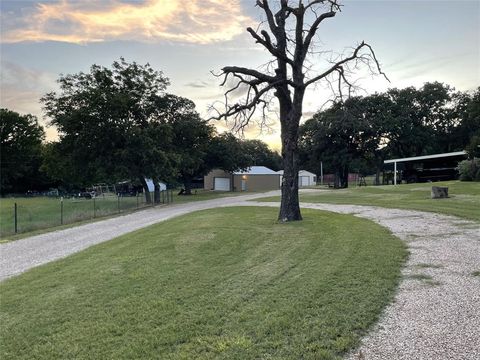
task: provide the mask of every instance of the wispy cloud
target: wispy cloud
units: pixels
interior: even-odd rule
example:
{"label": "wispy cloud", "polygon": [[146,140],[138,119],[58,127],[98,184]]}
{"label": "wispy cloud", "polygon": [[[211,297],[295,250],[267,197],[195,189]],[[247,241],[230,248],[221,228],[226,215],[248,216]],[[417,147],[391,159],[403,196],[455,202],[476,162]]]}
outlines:
{"label": "wispy cloud", "polygon": [[190,82],[185,84],[186,87],[195,88],[210,88],[214,86],[213,82],[209,82],[201,80],[197,80],[197,81]]}
{"label": "wispy cloud", "polygon": [[[40,70],[24,67],[8,61],[2,60],[0,63],[0,77],[1,81],[0,94],[0,107],[9,109],[24,114],[31,114],[38,117],[42,125],[46,126],[47,122],[42,117],[40,98],[48,92],[57,87],[54,75]],[[47,136],[47,140],[53,140],[58,136],[55,127],[46,128]]]}
{"label": "wispy cloud", "polygon": [[243,13],[239,0],[192,0],[184,1],[162,0],[146,0],[142,2],[122,2],[118,0],[112,0],[98,1],[94,0],[76,1],[63,0],[59,2],[48,2],[40,3],[17,20],[8,22],[8,27],[3,29],[2,42],[11,43],[26,41],[57,41],[73,43],[84,43],[116,40],[157,41],[162,40],[204,44],[221,41],[227,41],[244,32],[245,27],[251,22],[249,17]]}

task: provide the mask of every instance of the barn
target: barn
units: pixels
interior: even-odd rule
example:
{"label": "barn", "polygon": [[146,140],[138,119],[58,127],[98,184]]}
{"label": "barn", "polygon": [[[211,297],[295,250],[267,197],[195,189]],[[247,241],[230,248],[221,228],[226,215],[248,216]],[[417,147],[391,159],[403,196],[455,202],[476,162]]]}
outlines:
{"label": "barn", "polygon": [[[305,187],[312,186],[316,185],[317,180],[317,176],[314,174],[308,171],[304,170],[300,170],[298,174],[298,181],[299,187]],[[281,184],[283,176],[283,170],[281,170],[276,173],[280,174],[280,184]]]}
{"label": "barn", "polygon": [[208,190],[223,191],[267,191],[280,189],[280,174],[264,166],[253,166],[243,171],[228,172],[218,169],[212,170],[209,174],[204,177],[204,188]]}

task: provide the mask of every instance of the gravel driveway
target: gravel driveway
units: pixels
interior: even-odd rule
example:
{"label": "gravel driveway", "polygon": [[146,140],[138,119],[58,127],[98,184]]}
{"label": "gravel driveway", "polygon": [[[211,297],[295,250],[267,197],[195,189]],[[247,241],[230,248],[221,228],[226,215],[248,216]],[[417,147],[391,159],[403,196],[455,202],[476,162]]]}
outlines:
{"label": "gravel driveway", "polygon": [[[302,203],[302,208],[310,208],[350,214],[371,220],[389,229],[393,234],[406,242],[411,253],[403,272],[404,278],[400,285],[393,303],[386,308],[379,322],[363,340],[361,347],[345,358],[352,360],[480,360],[480,274],[472,274],[480,269],[480,224],[449,216],[424,212],[350,205],[312,204]],[[279,206],[271,203],[256,203],[263,206]]]}
{"label": "gravel driveway", "polygon": [[[301,207],[351,214],[372,220],[390,229],[392,233],[406,242],[411,254],[403,272],[404,276],[393,303],[386,308],[380,321],[364,339],[359,349],[348,355],[346,359],[377,359],[440,360],[447,359],[480,360],[480,276],[474,276],[474,272],[480,271],[480,224],[448,216],[424,212],[351,205],[311,204],[303,203]],[[264,194],[257,194],[233,197],[154,208],[98,222],[36,236],[0,245],[0,280],[13,276],[36,266],[58,259],[129,232],[193,211],[224,206],[279,206],[276,202],[246,202],[260,197],[277,195],[278,191]]]}

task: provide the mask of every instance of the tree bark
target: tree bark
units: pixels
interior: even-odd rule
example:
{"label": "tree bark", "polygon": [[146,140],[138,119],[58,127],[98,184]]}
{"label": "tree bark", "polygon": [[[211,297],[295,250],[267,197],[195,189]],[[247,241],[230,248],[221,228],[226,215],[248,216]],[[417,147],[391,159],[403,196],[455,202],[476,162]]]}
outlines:
{"label": "tree bark", "polygon": [[192,186],[192,178],[187,176],[183,178],[184,188],[185,190],[184,195],[192,195],[191,188],[192,190],[191,184]]}
{"label": "tree bark", "polygon": [[298,186],[298,173],[299,169],[298,164],[298,153],[297,149],[298,145],[298,127],[300,116],[292,114],[292,110],[288,116],[298,116],[298,120],[294,119],[285,119],[288,121],[281,121],[282,127],[287,127],[292,131],[282,131],[281,135],[282,143],[282,155],[284,166],[284,174],[283,174],[281,190],[282,193],[280,209],[278,220],[282,222],[295,221],[303,220],[302,219],[299,203]]}
{"label": "tree bark", "polygon": [[339,189],[341,186],[341,182],[340,169],[338,168],[336,168],[334,175],[334,187],[335,189]]}
{"label": "tree bark", "polygon": [[147,204],[151,204],[152,202],[151,195],[149,191],[148,186],[146,182],[145,178],[143,175],[139,175],[138,180],[139,178],[140,184],[141,184],[145,194],[145,200]]}
{"label": "tree bark", "polygon": [[161,202],[160,193],[160,188],[159,181],[157,178],[153,178],[154,186],[154,202],[155,204],[159,204]]}
{"label": "tree bark", "polygon": [[348,188],[349,182],[349,168],[348,164],[342,167],[342,188]]}

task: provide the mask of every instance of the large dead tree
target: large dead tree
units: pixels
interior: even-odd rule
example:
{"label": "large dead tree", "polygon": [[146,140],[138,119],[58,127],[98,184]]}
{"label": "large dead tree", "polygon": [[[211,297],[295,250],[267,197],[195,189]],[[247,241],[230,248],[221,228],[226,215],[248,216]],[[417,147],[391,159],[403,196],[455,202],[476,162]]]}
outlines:
{"label": "large dead tree", "polygon": [[[278,110],[281,127],[282,155],[284,164],[281,205],[278,219],[283,222],[301,220],[298,192],[298,161],[297,150],[299,125],[302,115],[302,107],[306,89],[322,80],[326,80],[334,92],[337,101],[355,89],[355,84],[351,78],[352,73],[363,64],[371,70],[384,75],[370,45],[364,42],[351,49],[351,53],[328,60],[327,68],[315,73],[314,56],[319,54],[314,43],[315,35],[324,21],[335,16],[340,10],[340,5],[337,0],[257,0],[256,5],[264,12],[266,20],[260,24],[257,30],[246,28],[251,36],[270,53],[273,58],[262,70],[233,66],[225,66],[219,75],[224,77],[222,85],[230,85],[230,89],[225,94],[225,107],[217,113],[216,119],[234,119],[234,129],[244,129],[258,113],[264,126],[272,95],[278,100]],[[232,103],[231,97],[240,91],[246,94]]]}

